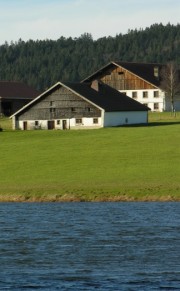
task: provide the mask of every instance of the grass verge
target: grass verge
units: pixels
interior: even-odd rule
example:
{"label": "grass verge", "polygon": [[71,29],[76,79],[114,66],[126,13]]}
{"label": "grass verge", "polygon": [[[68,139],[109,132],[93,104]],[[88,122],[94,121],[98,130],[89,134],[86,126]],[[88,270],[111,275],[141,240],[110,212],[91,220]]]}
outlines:
{"label": "grass verge", "polygon": [[67,131],[10,131],[9,127],[0,133],[0,201],[120,201],[180,201],[180,184],[179,180],[180,174],[180,136],[179,132],[180,128],[180,116],[175,118],[169,113],[157,114],[151,113],[149,117],[150,122],[148,126],[133,126],[101,129],[97,130]]}

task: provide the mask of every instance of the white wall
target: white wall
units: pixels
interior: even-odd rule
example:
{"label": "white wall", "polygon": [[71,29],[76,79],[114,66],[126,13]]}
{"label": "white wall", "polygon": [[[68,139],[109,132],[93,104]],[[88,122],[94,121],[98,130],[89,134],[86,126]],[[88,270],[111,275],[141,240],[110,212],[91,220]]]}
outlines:
{"label": "white wall", "polygon": [[[126,93],[126,95],[132,98],[133,95],[133,92],[137,92],[137,98],[133,98],[135,100],[143,104],[145,104],[153,111],[159,111],[161,112],[165,110],[165,95],[163,91],[157,88],[158,89],[152,89],[134,90],[122,90],[119,92]],[[148,96],[147,98],[143,98],[143,92],[146,91],[147,91]],[[154,97],[154,91],[158,91],[159,93],[159,97]],[[158,103],[158,109],[155,108],[155,103]]]}
{"label": "white wall", "polygon": [[75,129],[79,128],[77,129],[83,128],[102,127],[102,120],[99,116],[98,121],[98,123],[96,124],[93,123],[93,119],[95,118],[90,117],[92,118],[84,118],[86,117],[82,118],[82,123],[80,124],[76,124],[76,120],[77,119],[73,118],[69,120],[68,121],[67,119],[68,125],[70,121],[70,127],[71,129]]}
{"label": "white wall", "polygon": [[128,124],[138,124],[147,123],[148,119],[148,112],[144,111],[135,112],[131,111],[133,112],[105,112],[104,115],[104,127],[116,126]]}
{"label": "white wall", "polygon": [[[67,129],[76,129],[93,128],[97,128],[102,127],[102,119],[100,116],[98,119],[98,123],[94,124],[93,119],[94,118],[82,118],[82,123],[80,124],[76,124],[76,120],[75,118],[69,119],[65,119],[67,118],[62,119],[54,120],[55,124],[55,129],[63,130],[63,120],[67,121],[66,122]],[[35,125],[35,120],[28,120],[27,123],[27,130],[44,129],[48,129],[48,121],[46,120],[38,120],[38,126]],[[15,129],[19,129],[23,130],[24,128],[24,121],[26,120],[22,120],[18,121],[13,121],[13,124],[17,124],[12,127]]]}
{"label": "white wall", "polygon": [[[27,128],[28,130],[41,129],[47,129],[47,121],[45,120],[38,120],[38,126],[35,125],[35,121],[33,120],[28,120],[27,123]],[[23,130],[24,128],[24,122],[26,122],[24,119],[23,121],[21,120],[19,121],[17,121],[16,124],[16,129],[20,129]]]}
{"label": "white wall", "polygon": [[[151,110],[152,111],[162,112],[165,111],[171,111],[171,103],[168,97],[165,97],[165,93],[162,90],[158,89],[145,89],[141,90],[122,90],[119,92],[126,93],[126,95],[143,104],[146,104]],[[176,111],[180,111],[180,96],[176,96],[178,97],[175,97],[174,106],[175,104],[175,109]],[[148,96],[147,98],[143,98],[143,92],[146,91],[148,92]],[[159,93],[159,97],[154,97],[154,91],[158,91]],[[137,92],[137,98],[133,98],[133,92]],[[155,108],[155,103],[158,103],[158,109]]]}
{"label": "white wall", "polygon": [[[127,124],[143,124],[148,122],[148,112],[146,111],[139,111],[137,112],[131,111],[128,112],[102,112],[102,117],[98,117],[98,123],[96,124],[93,123],[93,118],[82,118],[82,123],[80,124],[76,124],[76,122],[75,118],[69,119],[64,119],[54,120],[55,124],[55,129],[63,130],[63,120],[66,120],[67,129],[85,129],[105,127],[118,126]],[[34,120],[30,120],[28,121],[27,122],[27,129],[29,130],[42,129],[48,129],[48,121],[46,120],[38,120],[38,126],[35,125],[35,121]],[[24,124],[23,126],[24,121],[17,121],[13,124],[17,124],[14,128],[23,130],[24,128]]]}

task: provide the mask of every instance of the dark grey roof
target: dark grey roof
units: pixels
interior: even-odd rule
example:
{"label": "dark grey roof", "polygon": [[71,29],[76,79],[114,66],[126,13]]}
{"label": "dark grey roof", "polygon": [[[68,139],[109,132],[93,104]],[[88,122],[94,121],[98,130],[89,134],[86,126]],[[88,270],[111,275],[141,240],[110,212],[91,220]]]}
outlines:
{"label": "dark grey roof", "polygon": [[20,82],[8,81],[0,81],[0,97],[7,98],[15,98],[32,99],[38,96],[40,92],[39,92],[33,88],[25,84]]}
{"label": "dark grey roof", "polygon": [[[117,62],[115,63],[122,67],[136,75],[147,81],[152,84],[153,84],[158,87],[159,85],[160,87],[161,75],[160,73],[163,67],[163,65],[162,64],[154,63],[139,63],[121,62]],[[155,77],[154,74],[154,68],[156,68],[156,66],[159,70],[159,77]]]}
{"label": "dark grey roof", "polygon": [[65,85],[82,96],[95,104],[103,109],[107,112],[120,111],[146,111],[150,109],[146,106],[142,104],[111,87],[101,82],[97,82],[99,83],[99,91],[97,91],[91,88],[91,83],[72,83],[66,82]]}
{"label": "dark grey roof", "polygon": [[[161,81],[161,75],[160,73],[164,65],[156,63],[140,63],[122,62],[118,62],[120,61],[114,62],[112,61],[105,66],[101,68],[97,71],[88,77],[83,80],[82,82],[86,82],[91,81],[106,74],[109,68],[110,69],[114,67],[122,67],[132,73],[136,75],[159,88]],[[155,77],[154,74],[154,69],[156,66],[159,70],[159,77]]]}
{"label": "dark grey roof", "polygon": [[35,104],[39,102],[44,98],[62,86],[65,87],[81,97],[92,103],[100,108],[105,110],[106,112],[125,111],[146,111],[150,110],[148,107],[136,101],[122,93],[105,84],[101,82],[98,82],[99,86],[99,90],[97,91],[91,88],[91,83],[86,83],[58,82],[46,91],[30,102],[15,113],[11,117],[18,115],[27,110]]}

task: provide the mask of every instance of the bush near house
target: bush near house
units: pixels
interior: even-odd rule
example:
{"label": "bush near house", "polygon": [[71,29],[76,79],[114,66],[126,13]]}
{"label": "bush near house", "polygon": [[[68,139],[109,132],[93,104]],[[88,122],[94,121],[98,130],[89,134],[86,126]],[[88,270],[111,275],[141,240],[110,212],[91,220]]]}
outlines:
{"label": "bush near house", "polygon": [[8,118],[4,117],[0,117],[0,125],[1,131],[4,130],[11,130],[12,128],[12,121]]}

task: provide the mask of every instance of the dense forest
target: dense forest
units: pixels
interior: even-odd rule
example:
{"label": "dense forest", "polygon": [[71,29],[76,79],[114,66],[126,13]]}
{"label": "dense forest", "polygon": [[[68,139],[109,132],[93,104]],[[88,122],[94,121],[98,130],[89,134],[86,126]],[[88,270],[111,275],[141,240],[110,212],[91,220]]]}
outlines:
{"label": "dense forest", "polygon": [[58,81],[79,81],[111,61],[147,62],[156,63],[166,63],[170,61],[175,61],[179,66],[180,62],[180,24],[176,25],[166,24],[168,25],[154,24],[148,28],[137,30],[129,30],[127,34],[118,34],[114,37],[103,37],[93,41],[91,33],[85,33],[77,38],[66,38],[62,36],[57,40],[30,40],[26,42],[20,39],[16,42],[6,43],[0,46],[0,80],[21,81],[33,86],[39,90],[44,90]]}

